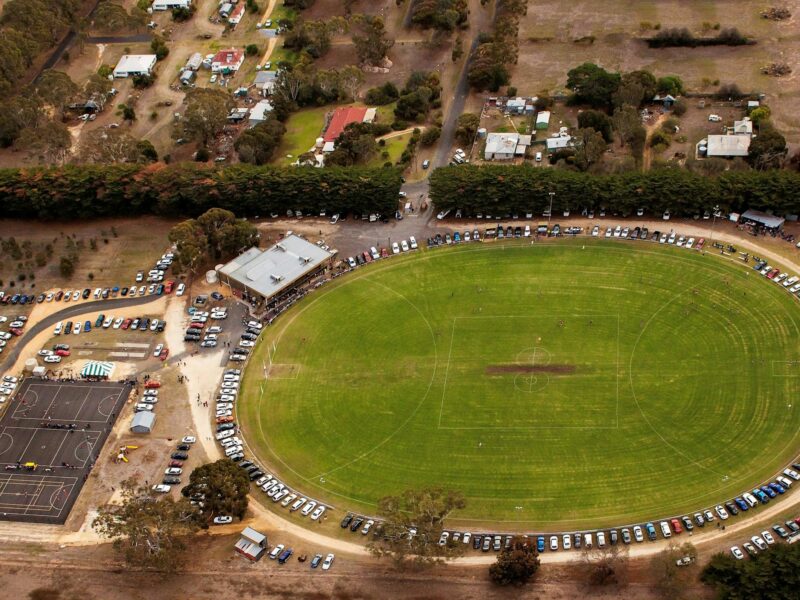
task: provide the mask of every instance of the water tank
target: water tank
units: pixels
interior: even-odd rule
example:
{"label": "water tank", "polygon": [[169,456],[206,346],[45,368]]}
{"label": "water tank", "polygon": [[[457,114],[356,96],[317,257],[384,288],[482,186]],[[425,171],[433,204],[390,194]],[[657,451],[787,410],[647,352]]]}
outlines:
{"label": "water tank", "polygon": [[477,130],[477,134],[478,138],[485,138],[487,135],[487,129],[485,128],[480,128]]}
{"label": "water tank", "polygon": [[698,150],[699,156],[704,157],[707,155],[707,147],[703,145],[702,145],[698,147]]}
{"label": "water tank", "polygon": [[27,373],[32,373],[34,369],[38,366],[38,361],[34,358],[30,358],[25,361],[24,367],[24,371]]}
{"label": "water tank", "polygon": [[214,284],[218,283],[218,276],[216,271],[214,270],[208,270],[205,277],[206,278],[206,282],[210,284]]}

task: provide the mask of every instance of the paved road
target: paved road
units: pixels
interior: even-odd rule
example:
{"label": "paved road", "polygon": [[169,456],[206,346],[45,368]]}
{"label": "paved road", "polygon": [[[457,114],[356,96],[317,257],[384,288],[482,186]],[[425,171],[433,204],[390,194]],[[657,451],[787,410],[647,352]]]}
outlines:
{"label": "paved road", "polygon": [[99,312],[146,304],[157,300],[163,297],[156,295],[149,295],[142,297],[107,299],[98,301],[82,302],[70,305],[63,309],[44,318],[25,331],[24,335],[18,339],[14,347],[6,356],[5,360],[0,367],[0,371],[5,372],[13,366],[21,352],[31,339],[46,329],[73,316],[93,311]]}

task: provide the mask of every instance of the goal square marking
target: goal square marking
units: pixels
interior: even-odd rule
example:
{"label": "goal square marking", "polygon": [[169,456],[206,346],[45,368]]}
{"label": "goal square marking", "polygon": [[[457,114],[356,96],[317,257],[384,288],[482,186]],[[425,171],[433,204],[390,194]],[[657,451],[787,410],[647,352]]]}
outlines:
{"label": "goal square marking", "polygon": [[567,315],[456,317],[453,322],[438,424],[438,429],[618,429],[619,388],[620,384],[619,351],[620,320],[618,315]]}

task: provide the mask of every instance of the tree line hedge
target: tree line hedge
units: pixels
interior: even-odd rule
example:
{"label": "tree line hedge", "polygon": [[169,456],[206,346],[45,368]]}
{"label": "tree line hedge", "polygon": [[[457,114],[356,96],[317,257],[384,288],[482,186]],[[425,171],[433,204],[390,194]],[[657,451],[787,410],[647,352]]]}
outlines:
{"label": "tree line hedge", "polygon": [[171,217],[194,217],[213,207],[230,210],[241,216],[268,216],[272,212],[284,215],[288,209],[317,214],[324,209],[330,214],[337,212],[394,214],[402,181],[399,168],[280,168],[239,165],[219,169],[195,164],[153,165],[114,164],[69,166],[57,168],[0,169],[0,204],[5,218],[84,219],[152,214]]}
{"label": "tree line hedge", "polygon": [[669,209],[674,216],[692,216],[718,206],[724,211],[740,212],[747,209],[770,210],[779,215],[800,213],[800,174],[783,170],[764,171],[730,171],[715,177],[695,174],[679,168],[608,175],[597,175],[577,172],[519,166],[459,166],[437,169],[431,176],[430,197],[439,210],[461,208],[469,214],[481,212],[493,215],[531,211],[541,214],[550,204],[549,192],[555,192],[553,204],[554,214],[567,208],[573,211],[602,208],[625,215],[641,208],[657,214]]}

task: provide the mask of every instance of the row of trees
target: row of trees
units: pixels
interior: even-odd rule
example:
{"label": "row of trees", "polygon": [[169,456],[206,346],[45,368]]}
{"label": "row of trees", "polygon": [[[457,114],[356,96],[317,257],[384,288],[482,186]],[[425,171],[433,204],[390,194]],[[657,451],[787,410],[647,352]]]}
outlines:
{"label": "row of trees", "polygon": [[684,85],[679,77],[672,75],[665,76],[657,79],[652,73],[646,70],[638,70],[625,73],[611,72],[593,63],[586,62],[568,71],[566,87],[573,91],[567,102],[574,105],[587,105],[595,108],[609,111],[625,105],[639,107],[652,100],[656,94],[669,94],[676,96],[684,94]]}
{"label": "row of trees", "polygon": [[242,216],[280,214],[289,209],[312,213],[319,211],[392,214],[396,207],[402,177],[398,169],[371,169],[359,167],[319,169],[290,169],[237,165],[222,169],[196,164],[164,165],[159,163],[147,166],[128,164],[67,166],[60,168],[0,169],[0,201],[6,218],[75,219],[155,214],[169,216],[196,216],[213,207],[234,210]]}
{"label": "row of trees", "polygon": [[469,166],[439,168],[431,176],[430,197],[439,209],[461,209],[470,214],[481,212],[495,215],[531,211],[541,214],[550,204],[549,192],[554,192],[553,207],[555,214],[563,210],[604,209],[626,215],[641,207],[653,214],[669,209],[675,216],[694,216],[718,204],[723,210],[740,212],[747,209],[772,210],[778,214],[800,214],[800,174],[787,171],[748,171],[726,172],[714,177],[699,175],[678,167],[609,175],[593,175],[571,171],[533,168],[528,166],[487,165],[479,167]]}
{"label": "row of trees", "polygon": [[471,56],[468,71],[468,81],[471,87],[479,91],[488,90],[495,92],[502,86],[508,84],[510,80],[509,66],[516,64],[518,56],[518,37],[519,19],[527,13],[527,0],[498,0],[495,9],[495,20],[493,33],[483,37]]}
{"label": "row of trees", "polygon": [[724,29],[716,36],[712,37],[697,37],[686,28],[672,28],[659,31],[655,36],[647,39],[648,46],[652,48],[681,47],[715,46],[720,45],[735,46],[746,45],[756,43],[739,32],[736,28]]}
{"label": "row of trees", "polygon": [[349,28],[347,20],[342,17],[333,17],[327,20],[305,20],[300,16],[285,36],[283,46],[298,52],[306,52],[315,59],[324,56],[330,49],[333,35],[346,32]]}
{"label": "row of trees", "polygon": [[443,31],[451,31],[466,25],[469,12],[467,0],[419,0],[413,5],[411,19],[412,23],[423,28],[431,28]]}

